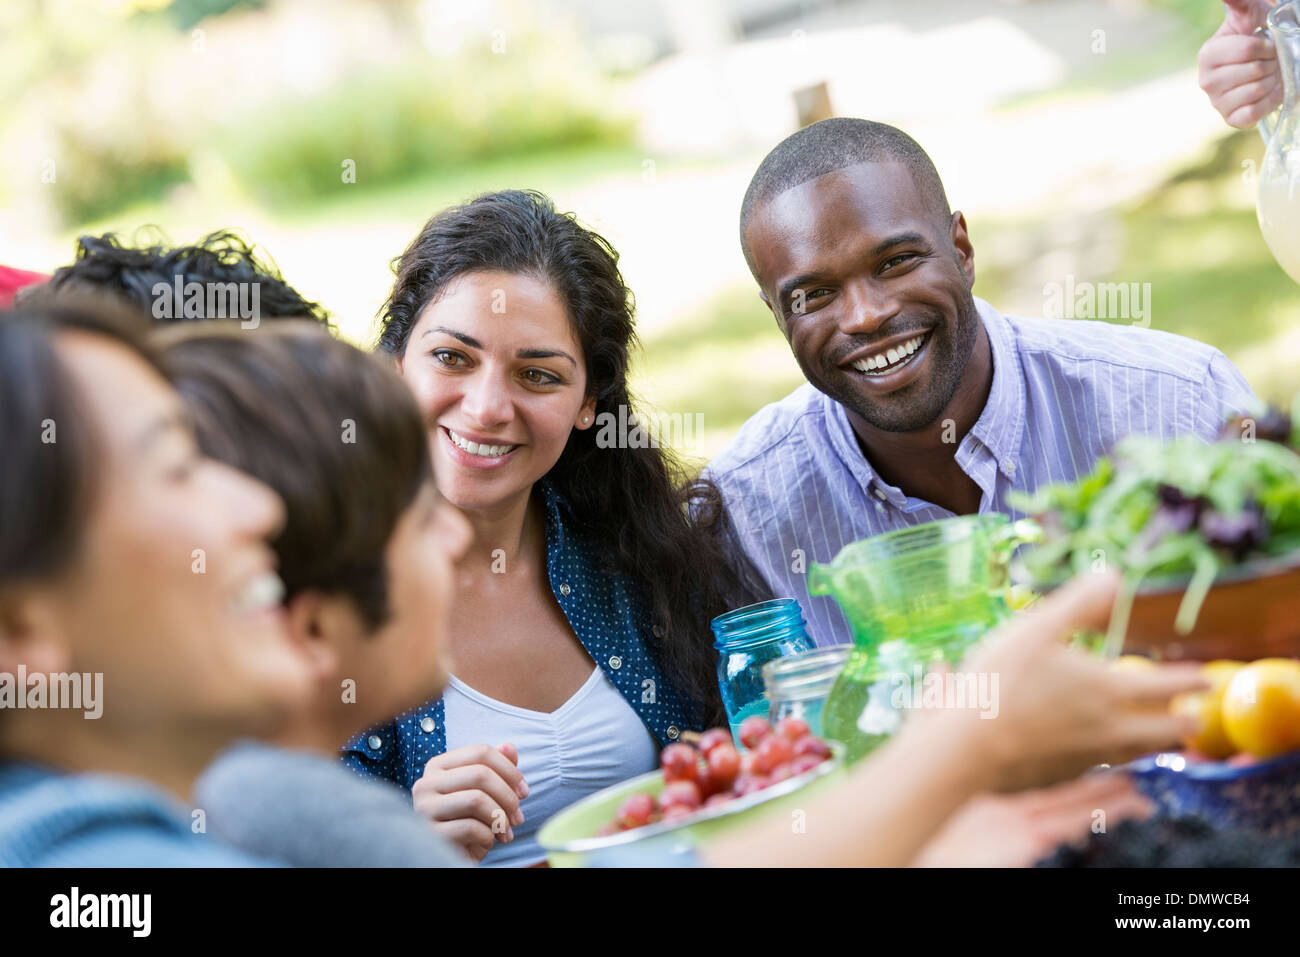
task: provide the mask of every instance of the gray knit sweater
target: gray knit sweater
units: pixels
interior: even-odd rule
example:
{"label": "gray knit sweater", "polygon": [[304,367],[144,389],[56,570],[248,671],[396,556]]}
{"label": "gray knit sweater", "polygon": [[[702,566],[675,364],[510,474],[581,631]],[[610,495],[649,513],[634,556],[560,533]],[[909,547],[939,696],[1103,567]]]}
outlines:
{"label": "gray knit sweater", "polygon": [[248,742],[224,752],[202,775],[195,786],[196,807],[204,811],[209,831],[223,842],[252,854],[294,866],[348,867],[468,867],[471,862],[458,848],[439,837],[428,822],[413,811],[409,799],[394,786],[384,781],[362,779],[335,760],[313,753]]}

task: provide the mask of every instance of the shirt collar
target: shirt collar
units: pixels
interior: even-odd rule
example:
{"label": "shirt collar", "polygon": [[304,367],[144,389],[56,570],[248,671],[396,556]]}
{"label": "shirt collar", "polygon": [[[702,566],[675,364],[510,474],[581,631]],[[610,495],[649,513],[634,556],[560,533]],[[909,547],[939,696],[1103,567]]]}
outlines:
{"label": "shirt collar", "polygon": [[543,479],[539,482],[544,508],[548,543],[554,538],[554,543],[558,546],[564,545],[566,520],[571,522],[573,518],[572,507],[549,480]]}
{"label": "shirt collar", "polygon": [[[1000,471],[1009,478],[1014,477],[1025,423],[1026,391],[1014,330],[1009,321],[988,303],[975,296],[974,302],[989,339],[993,365],[993,379],[986,404],[970,433],[994,458]],[[822,401],[832,447],[861,487],[868,491],[877,481],[876,474],[860,447],[843,405],[823,394]]]}
{"label": "shirt collar", "polygon": [[987,302],[975,299],[990,341],[994,370],[989,397],[984,409],[971,432],[993,455],[1001,472],[1009,479],[1015,477],[1026,420],[1026,386],[1014,329],[1010,322]]}
{"label": "shirt collar", "polygon": [[826,419],[828,431],[832,447],[855,480],[865,490],[869,489],[875,481],[875,473],[859,445],[854,431],[847,417],[847,412],[844,406],[822,392],[820,395]]}

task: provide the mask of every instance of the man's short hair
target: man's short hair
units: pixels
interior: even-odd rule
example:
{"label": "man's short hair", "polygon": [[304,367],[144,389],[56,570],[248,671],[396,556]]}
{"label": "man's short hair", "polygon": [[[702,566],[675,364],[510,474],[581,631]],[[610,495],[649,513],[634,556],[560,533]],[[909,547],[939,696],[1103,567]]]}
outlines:
{"label": "man's short hair", "polygon": [[786,138],[770,151],[760,164],[747,189],[740,212],[740,238],[743,252],[752,272],[754,265],[745,235],[748,224],[755,211],[776,196],[805,182],[844,168],[866,162],[901,164],[908,169],[918,189],[935,211],[946,219],[951,213],[942,183],[932,161],[919,144],[906,133],[890,125],[858,118],[832,118],[812,124]]}
{"label": "man's short hair", "polygon": [[[158,284],[173,289],[178,278],[182,286],[195,282],[206,288],[224,287],[231,283],[257,285],[258,318],[306,318],[328,325],[330,315],[320,304],[306,299],[283,279],[277,267],[267,259],[259,257],[254,246],[236,232],[220,229],[187,246],[169,246],[157,234],[151,241],[128,243],[111,232],[98,236],[80,236],[74,262],[55,271],[45,288],[53,292],[71,289],[100,293],[109,290],[152,315]],[[184,318],[204,319],[229,318],[227,315],[203,315]]]}

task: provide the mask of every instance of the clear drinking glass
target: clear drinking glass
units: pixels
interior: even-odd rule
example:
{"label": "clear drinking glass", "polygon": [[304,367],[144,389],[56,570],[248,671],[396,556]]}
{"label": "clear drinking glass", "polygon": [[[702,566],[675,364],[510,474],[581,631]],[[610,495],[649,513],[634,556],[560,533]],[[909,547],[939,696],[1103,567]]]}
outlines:
{"label": "clear drinking glass", "polygon": [[797,717],[806,721],[813,735],[824,737],[823,708],[835,682],[849,657],[852,645],[836,645],[776,660],[764,665],[763,676],[770,705],[770,719],[775,723],[786,717]]}

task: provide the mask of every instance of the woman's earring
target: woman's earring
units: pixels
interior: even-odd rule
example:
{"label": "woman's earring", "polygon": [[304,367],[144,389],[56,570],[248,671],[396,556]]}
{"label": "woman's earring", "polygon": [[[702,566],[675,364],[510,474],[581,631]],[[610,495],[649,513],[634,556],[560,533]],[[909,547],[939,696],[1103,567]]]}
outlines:
{"label": "woman's earring", "polygon": [[584,415],[582,421],[584,425],[589,424],[591,420],[590,415]]}

